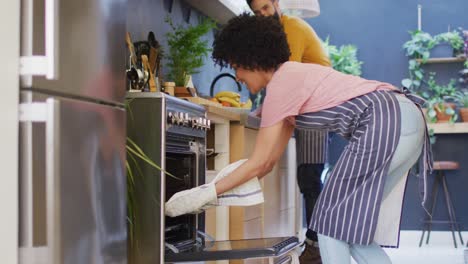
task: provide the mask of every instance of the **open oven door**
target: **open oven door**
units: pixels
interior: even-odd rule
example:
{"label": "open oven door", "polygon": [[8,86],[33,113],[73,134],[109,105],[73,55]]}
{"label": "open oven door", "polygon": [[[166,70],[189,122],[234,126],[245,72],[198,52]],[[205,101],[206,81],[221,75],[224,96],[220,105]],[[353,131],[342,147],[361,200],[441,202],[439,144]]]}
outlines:
{"label": "open oven door", "polygon": [[166,244],[165,258],[165,262],[176,262],[199,261],[227,260],[234,259],[263,258],[272,258],[276,260],[275,263],[283,263],[288,262],[287,253],[299,245],[299,241],[297,237],[277,237],[273,238],[267,238],[220,241],[212,241],[199,239],[198,243],[187,249],[180,251],[176,248]]}

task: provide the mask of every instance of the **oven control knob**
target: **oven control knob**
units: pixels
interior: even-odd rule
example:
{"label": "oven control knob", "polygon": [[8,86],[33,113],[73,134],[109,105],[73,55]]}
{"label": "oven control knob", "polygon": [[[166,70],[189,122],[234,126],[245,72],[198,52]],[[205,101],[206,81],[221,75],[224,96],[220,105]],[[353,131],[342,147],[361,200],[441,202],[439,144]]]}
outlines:
{"label": "oven control knob", "polygon": [[176,117],[174,113],[173,112],[169,112],[168,114],[167,123],[171,124],[175,124],[176,120]]}
{"label": "oven control knob", "polygon": [[178,123],[179,117],[177,112],[174,112],[173,116],[173,120],[172,124],[176,125]]}
{"label": "oven control knob", "polygon": [[196,119],[194,118],[190,118],[189,121],[189,125],[192,129],[195,128],[196,123]]}
{"label": "oven control knob", "polygon": [[203,118],[198,118],[198,122],[196,123],[198,123],[198,127],[199,129],[203,129]]}
{"label": "oven control knob", "polygon": [[185,113],[184,118],[184,124],[182,125],[186,126],[190,126],[190,119],[188,113]]}
{"label": "oven control knob", "polygon": [[179,112],[178,115],[178,119],[177,121],[178,125],[183,125],[184,120],[184,116],[182,112]]}

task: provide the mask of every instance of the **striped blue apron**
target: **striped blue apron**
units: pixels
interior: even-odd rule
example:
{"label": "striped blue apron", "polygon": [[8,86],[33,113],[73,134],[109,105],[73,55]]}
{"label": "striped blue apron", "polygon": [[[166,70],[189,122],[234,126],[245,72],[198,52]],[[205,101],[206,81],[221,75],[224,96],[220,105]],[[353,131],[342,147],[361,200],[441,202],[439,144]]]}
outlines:
{"label": "striped blue apron", "polygon": [[306,129],[296,129],[295,132],[296,143],[297,163],[298,166],[302,164],[323,164],[327,162],[328,158],[328,147],[329,137],[327,132],[323,131],[314,130]]}
{"label": "striped blue apron", "polygon": [[[310,228],[323,235],[355,244],[367,245],[373,242],[384,188],[385,181],[392,158],[400,137],[401,118],[399,105],[394,91],[377,91],[354,98],[338,106],[316,112],[303,114],[296,117],[296,127],[300,129],[319,129],[334,132],[349,140],[348,144],[335,165],[314,208]],[[430,147],[426,131],[426,138],[423,149],[423,157],[419,162],[424,166],[420,176],[422,186],[423,206],[425,202],[427,169],[431,169]],[[417,98],[405,92],[409,99],[418,104]]]}

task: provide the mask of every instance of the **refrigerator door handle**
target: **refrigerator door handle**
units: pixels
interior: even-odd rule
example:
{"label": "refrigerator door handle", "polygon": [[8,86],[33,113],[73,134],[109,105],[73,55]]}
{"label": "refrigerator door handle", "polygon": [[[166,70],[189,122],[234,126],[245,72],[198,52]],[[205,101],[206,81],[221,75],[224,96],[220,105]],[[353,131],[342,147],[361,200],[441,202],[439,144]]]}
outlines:
{"label": "refrigerator door handle", "polygon": [[60,196],[58,170],[59,172],[58,152],[59,132],[58,134],[59,122],[59,101],[50,98],[44,103],[21,103],[19,107],[19,118],[20,122],[41,122],[45,123],[46,163],[46,220],[47,254],[48,263],[56,264],[60,263],[60,251],[58,247],[60,247],[60,225],[59,221],[60,213]]}
{"label": "refrigerator door handle", "polygon": [[[58,79],[58,39],[58,0],[45,0],[45,55],[27,56],[21,56],[20,58],[19,69],[20,75],[27,76],[37,75],[42,76],[46,76],[47,79],[54,80]],[[28,9],[27,16],[32,16],[21,19],[23,23],[27,24],[33,20],[33,1],[27,0],[23,1],[23,2],[26,9]],[[32,33],[24,35],[28,37],[29,47],[33,43]],[[32,26],[26,25],[22,29],[32,31]]]}

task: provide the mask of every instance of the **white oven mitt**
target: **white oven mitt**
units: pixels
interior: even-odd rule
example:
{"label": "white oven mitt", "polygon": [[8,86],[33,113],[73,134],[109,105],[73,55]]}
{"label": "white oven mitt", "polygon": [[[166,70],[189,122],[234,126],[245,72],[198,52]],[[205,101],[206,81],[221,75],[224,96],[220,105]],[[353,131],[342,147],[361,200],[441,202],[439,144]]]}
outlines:
{"label": "white oven mitt", "polygon": [[187,190],[182,191],[175,194],[165,203],[165,214],[169,216],[173,217],[189,213],[199,213],[213,206],[249,206],[259,204],[264,202],[264,197],[258,178],[255,177],[243,184],[223,193],[216,198],[216,194],[215,183],[228,175],[242,164],[247,161],[247,159],[243,159],[228,165],[219,172],[213,181],[207,184]]}
{"label": "white oven mitt", "polygon": [[206,184],[190,189],[175,193],[165,204],[165,213],[167,216],[174,217],[185,214],[192,213],[196,213],[200,212],[202,207],[210,203],[216,203],[217,198],[216,193],[214,182]]}
{"label": "white oven mitt", "polygon": [[[209,202],[209,205],[220,206],[250,206],[262,203],[264,202],[264,198],[261,186],[257,177],[254,177],[248,181],[218,196],[216,201]],[[242,159],[227,166],[220,171],[212,182],[216,183],[218,181],[227,176],[245,162],[248,160],[246,159]]]}

